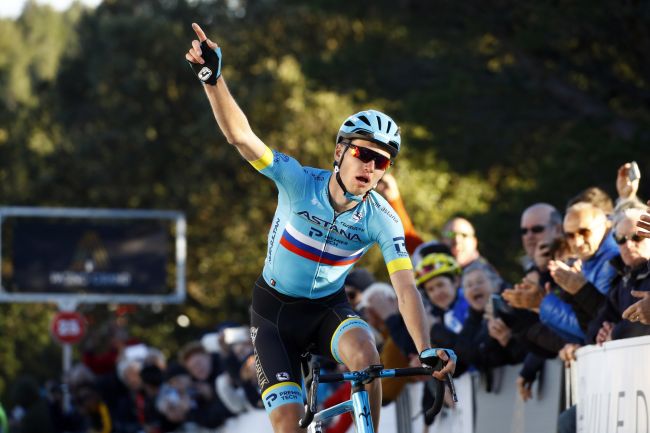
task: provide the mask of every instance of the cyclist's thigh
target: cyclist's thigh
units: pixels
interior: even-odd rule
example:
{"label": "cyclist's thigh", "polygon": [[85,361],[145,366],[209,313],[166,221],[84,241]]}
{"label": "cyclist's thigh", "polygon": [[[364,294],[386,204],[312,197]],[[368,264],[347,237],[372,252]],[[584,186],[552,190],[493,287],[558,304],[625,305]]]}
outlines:
{"label": "cyclist's thigh", "polygon": [[348,331],[353,329],[364,330],[368,338],[374,341],[371,330],[368,324],[362,319],[358,315],[347,301],[343,292],[342,297],[335,302],[331,303],[318,331],[318,349],[321,354],[332,358],[339,363],[343,363],[339,350],[339,343],[342,335]]}
{"label": "cyclist's thigh", "polygon": [[268,414],[278,407],[294,403],[303,404],[301,385],[302,381],[300,365],[300,351],[287,336],[281,335],[276,322],[283,303],[277,298],[265,287],[256,282],[253,292],[253,302],[251,314],[251,334],[255,352],[256,369],[258,384],[262,393],[262,399]]}

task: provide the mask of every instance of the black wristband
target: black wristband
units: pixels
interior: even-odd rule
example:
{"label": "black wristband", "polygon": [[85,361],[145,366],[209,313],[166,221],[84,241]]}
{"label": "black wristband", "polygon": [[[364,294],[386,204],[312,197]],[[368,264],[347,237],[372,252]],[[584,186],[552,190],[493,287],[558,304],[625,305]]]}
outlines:
{"label": "black wristband", "polygon": [[206,41],[201,42],[202,57],[205,62],[204,64],[196,63],[187,61],[200,81],[204,83],[204,84],[215,85],[217,80],[221,74],[221,61],[222,59],[221,48],[211,49],[208,45]]}

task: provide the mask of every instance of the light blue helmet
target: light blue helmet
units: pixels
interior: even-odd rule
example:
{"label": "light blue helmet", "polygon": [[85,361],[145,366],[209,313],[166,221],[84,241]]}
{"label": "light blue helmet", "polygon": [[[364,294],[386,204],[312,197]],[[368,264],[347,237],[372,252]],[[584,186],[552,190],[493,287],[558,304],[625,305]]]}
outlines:
{"label": "light blue helmet", "polygon": [[340,127],[337,137],[337,143],[344,139],[353,139],[355,138],[369,140],[381,146],[390,153],[392,158],[396,157],[400,150],[401,139],[398,125],[394,122],[392,118],[381,112],[372,109],[359,112],[347,118]]}

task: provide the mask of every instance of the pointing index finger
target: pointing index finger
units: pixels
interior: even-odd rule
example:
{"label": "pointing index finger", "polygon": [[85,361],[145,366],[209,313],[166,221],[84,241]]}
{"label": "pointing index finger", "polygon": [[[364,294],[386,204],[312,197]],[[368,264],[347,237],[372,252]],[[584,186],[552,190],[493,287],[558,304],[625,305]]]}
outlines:
{"label": "pointing index finger", "polygon": [[197,23],[192,23],[192,27],[196,34],[199,40],[199,42],[202,42],[206,40],[207,38],[205,34],[201,28]]}

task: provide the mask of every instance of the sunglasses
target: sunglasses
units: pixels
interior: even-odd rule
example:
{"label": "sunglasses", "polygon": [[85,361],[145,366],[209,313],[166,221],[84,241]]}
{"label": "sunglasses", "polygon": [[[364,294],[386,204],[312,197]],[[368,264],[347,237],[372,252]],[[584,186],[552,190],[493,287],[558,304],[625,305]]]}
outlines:
{"label": "sunglasses", "polygon": [[535,234],[538,234],[543,232],[546,228],[546,226],[542,225],[535,225],[531,227],[522,227],[520,228],[520,232],[522,236],[526,235],[529,231]]}
{"label": "sunglasses", "polygon": [[565,232],[564,234],[566,239],[573,239],[579,236],[583,238],[589,237],[592,233],[590,229],[586,228],[580,228],[575,232]]}
{"label": "sunglasses", "polygon": [[346,143],[345,145],[350,151],[351,155],[365,163],[368,163],[374,160],[376,169],[385,170],[392,165],[393,161],[389,158],[378,153],[372,150],[367,148],[354,145],[350,143]]}
{"label": "sunglasses", "polygon": [[615,241],[618,245],[622,245],[625,244],[628,240],[632,240],[633,242],[638,243],[642,241],[643,239],[642,237],[636,234],[634,234],[630,236],[617,236],[615,233],[614,236]]}

